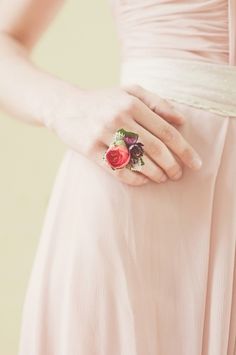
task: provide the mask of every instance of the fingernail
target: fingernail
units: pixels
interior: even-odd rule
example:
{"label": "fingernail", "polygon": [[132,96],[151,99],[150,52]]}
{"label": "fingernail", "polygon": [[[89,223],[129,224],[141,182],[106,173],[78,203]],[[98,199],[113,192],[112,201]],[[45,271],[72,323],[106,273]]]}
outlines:
{"label": "fingernail", "polygon": [[198,157],[196,157],[191,161],[190,166],[190,167],[198,169],[202,166],[202,160]]}

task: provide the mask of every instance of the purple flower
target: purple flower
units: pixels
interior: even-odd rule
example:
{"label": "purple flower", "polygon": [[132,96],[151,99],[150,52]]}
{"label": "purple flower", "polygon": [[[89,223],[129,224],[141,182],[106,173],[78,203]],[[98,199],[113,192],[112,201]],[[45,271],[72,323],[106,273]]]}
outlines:
{"label": "purple flower", "polygon": [[128,135],[123,138],[123,139],[128,146],[133,144],[137,142],[138,138],[138,135],[135,135],[129,136]]}
{"label": "purple flower", "polygon": [[140,142],[132,144],[129,146],[129,150],[132,158],[135,159],[139,158],[143,155],[144,151],[143,146],[145,146],[141,143]]}

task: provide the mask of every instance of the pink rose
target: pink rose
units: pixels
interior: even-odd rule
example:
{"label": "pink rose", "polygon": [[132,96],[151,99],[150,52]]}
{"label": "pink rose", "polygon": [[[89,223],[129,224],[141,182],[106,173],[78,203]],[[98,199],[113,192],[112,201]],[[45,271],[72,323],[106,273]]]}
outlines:
{"label": "pink rose", "polygon": [[115,146],[112,146],[108,148],[105,155],[106,157],[106,159],[109,164],[113,169],[117,169],[122,168],[127,165],[129,161],[131,156],[129,151],[127,147],[123,145],[119,145]]}

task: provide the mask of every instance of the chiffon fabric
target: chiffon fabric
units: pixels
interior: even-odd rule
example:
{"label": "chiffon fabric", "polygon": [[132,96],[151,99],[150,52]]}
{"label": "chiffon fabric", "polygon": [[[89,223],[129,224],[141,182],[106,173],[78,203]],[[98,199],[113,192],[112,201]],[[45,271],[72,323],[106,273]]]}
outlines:
{"label": "chiffon fabric", "polygon": [[183,136],[191,143],[203,160],[202,168],[194,172],[185,166],[182,179],[159,184],[150,181],[145,185],[137,187],[121,183],[101,167],[80,154],[68,149],[64,156],[57,174],[48,206],[26,294],[23,311],[19,355],[236,355],[236,107],[235,2],[219,0],[204,1],[112,0],[112,10],[115,16],[122,54],[120,77],[120,84],[137,83],[169,100],[174,107],[186,116],[186,123],[178,128]]}

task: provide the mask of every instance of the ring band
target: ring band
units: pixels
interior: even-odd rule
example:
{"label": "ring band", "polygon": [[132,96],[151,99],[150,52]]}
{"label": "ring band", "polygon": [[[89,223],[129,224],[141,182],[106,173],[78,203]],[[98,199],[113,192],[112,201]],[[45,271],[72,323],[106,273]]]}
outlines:
{"label": "ring band", "polygon": [[113,170],[120,169],[125,167],[131,170],[141,170],[141,166],[145,164],[143,158],[144,150],[143,148],[144,144],[138,141],[139,134],[129,131],[127,131],[123,128],[119,128],[115,133],[114,138],[108,148],[104,153],[103,158]]}

